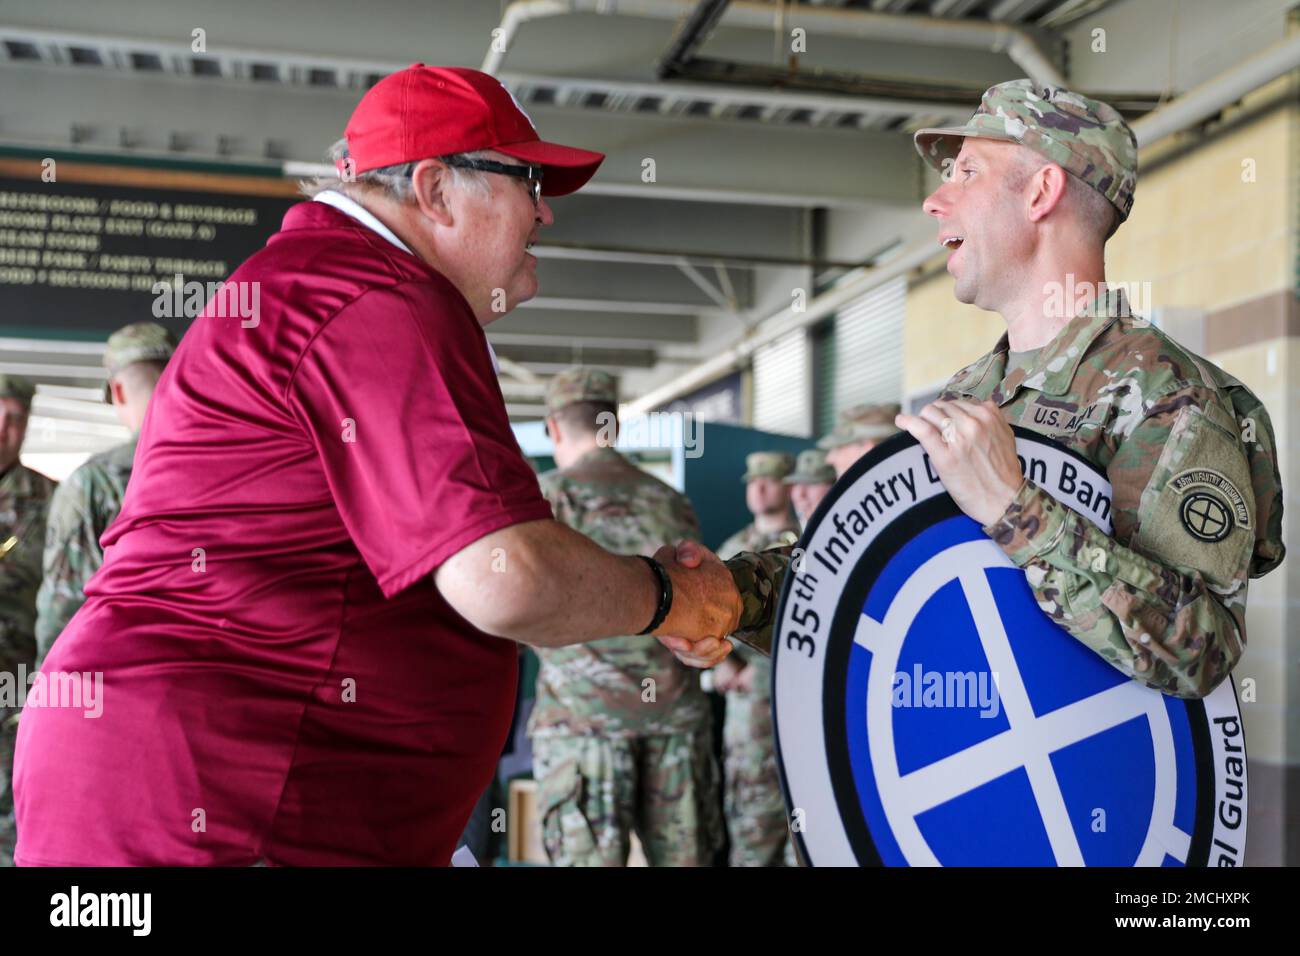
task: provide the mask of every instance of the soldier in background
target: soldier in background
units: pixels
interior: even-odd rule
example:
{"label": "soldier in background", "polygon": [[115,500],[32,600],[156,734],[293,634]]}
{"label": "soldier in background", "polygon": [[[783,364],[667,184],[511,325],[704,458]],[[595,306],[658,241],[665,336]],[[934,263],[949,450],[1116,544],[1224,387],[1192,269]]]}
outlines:
{"label": "soldier in background", "polygon": [[[771,665],[768,658],[737,642],[733,654],[713,670],[713,687],[727,694],[724,740],[725,813],[730,841],[730,866],[775,866],[794,863],[777,771],[770,694]],[[798,539],[799,527],[790,507],[791,488],[783,481],[794,469],[794,458],[787,453],[766,451],[750,454],[746,459],[746,502],[755,520],[725,541],[716,552],[724,559],[741,552],[752,552],[792,544]]]}
{"label": "soldier in background", "polygon": [[[546,852],[554,865],[625,866],[632,832],[636,831],[650,866],[707,866],[722,844],[718,769],[711,749],[712,727],[709,705],[695,674],[652,636],[623,636],[560,648],[536,648],[541,663],[530,725]],[[546,428],[554,443],[557,469],[540,476],[540,486],[557,519],[618,554],[649,556],[666,543],[698,538],[698,522],[688,499],[664,483],[634,466],[613,448],[617,435],[617,396],[614,378],[599,369],[574,367],[557,374],[548,387]]]}
{"label": "soldier in background", "polygon": [[864,404],[850,407],[841,412],[835,429],[818,442],[818,448],[825,450],[827,460],[834,470],[836,477],[842,476],[854,463],[878,444],[900,431],[894,420],[901,410],[898,404]]}
{"label": "soldier in background", "polygon": [[122,327],[109,337],[104,357],[107,376],[104,399],[112,405],[120,422],[132,432],[129,441],[92,456],[68,476],[51,498],[45,537],[43,577],[37,597],[36,645],[39,665],[55,640],[85,600],[84,585],[104,562],[99,538],[119,513],[131,472],[139,432],[148,404],[163,369],[175,349],[177,340],[163,326],[150,322],[139,322]]}
{"label": "soldier in background", "polygon": [[806,449],[797,456],[794,472],[784,478],[783,482],[790,487],[791,501],[802,529],[807,527],[808,522],[820,502],[830,490],[837,477],[835,470],[828,462],[826,453],[819,449]]}
{"label": "soldier in background", "polygon": [[22,377],[0,374],[0,670],[9,686],[0,697],[0,866],[11,866],[15,840],[12,783],[12,770],[20,700],[8,698],[10,691],[16,695],[26,691],[25,674],[32,672],[36,650],[34,633],[36,593],[41,579],[41,559],[48,503],[56,483],[18,462],[27,429],[34,385]]}

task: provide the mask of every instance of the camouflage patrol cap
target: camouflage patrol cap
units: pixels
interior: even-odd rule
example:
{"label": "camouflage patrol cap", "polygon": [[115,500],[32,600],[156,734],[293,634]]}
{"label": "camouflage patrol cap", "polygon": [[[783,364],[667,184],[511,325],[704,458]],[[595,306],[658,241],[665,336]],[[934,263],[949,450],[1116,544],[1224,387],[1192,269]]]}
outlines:
{"label": "camouflage patrol cap", "polygon": [[574,366],[565,369],[555,375],[547,385],[545,401],[548,415],[576,402],[596,402],[618,405],[617,384],[613,376],[604,370],[585,366]]}
{"label": "camouflage patrol cap", "polygon": [[862,441],[885,439],[899,432],[894,420],[901,410],[898,404],[864,404],[850,407],[841,412],[835,429],[818,441],[817,447],[827,450]]}
{"label": "camouflage patrol cap", "polygon": [[[170,331],[155,322],[137,322],[122,327],[109,336],[103,360],[107,375],[110,379],[128,366],[140,362],[153,361],[165,364],[173,355],[178,343]],[[105,382],[105,401],[111,402],[110,388]]]}
{"label": "camouflage patrol cap", "polygon": [[747,482],[760,477],[768,477],[778,479],[782,479],[793,470],[795,462],[794,457],[788,453],[773,451],[762,451],[752,453],[746,456],[746,471],[740,480]]}
{"label": "camouflage patrol cap", "polygon": [[836,477],[834,469],[827,461],[825,451],[816,448],[802,450],[797,457],[794,471],[783,479],[784,484],[808,484],[835,483]]}
{"label": "camouflage patrol cap", "polygon": [[32,400],[35,390],[35,385],[28,379],[21,376],[4,374],[0,373],[0,399],[9,398],[18,400],[26,410],[30,410]]}
{"label": "camouflage patrol cap", "polygon": [[1118,210],[1118,223],[1126,220],[1132,207],[1137,175],[1137,143],[1134,133],[1113,106],[1071,91],[1048,86],[1040,87],[1028,78],[1001,83],[986,90],[978,108],[964,127],[922,129],[913,134],[917,150],[927,162],[942,173],[945,159],[956,159],[963,137],[971,136],[1016,143],[1030,148],[1060,166],[1102,194]]}

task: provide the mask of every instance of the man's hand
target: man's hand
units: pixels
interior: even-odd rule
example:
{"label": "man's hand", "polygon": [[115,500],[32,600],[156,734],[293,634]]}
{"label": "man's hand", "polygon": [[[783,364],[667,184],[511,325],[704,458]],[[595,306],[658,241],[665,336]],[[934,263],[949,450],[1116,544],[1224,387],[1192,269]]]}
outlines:
{"label": "man's hand", "polygon": [[711,553],[699,543],[688,539],[684,539],[677,542],[675,549],[675,559],[684,567],[693,569],[699,567],[706,555]]}
{"label": "man's hand", "polygon": [[678,561],[676,547],[667,544],[654,555],[671,577],[674,595],[672,609],[663,624],[653,633],[686,665],[703,668],[713,667],[722,661],[732,649],[731,643],[724,638],[738,627],[743,604],[730,572],[716,556],[699,546],[687,551],[689,561]]}
{"label": "man's hand", "polygon": [[903,414],[896,417],[896,424],[916,438],[928,454],[945,488],[961,510],[983,526],[991,525],[1000,519],[1016,495],[1023,481],[1023,473],[1016,454],[1014,434],[993,402],[940,401],[924,406],[916,416]]}

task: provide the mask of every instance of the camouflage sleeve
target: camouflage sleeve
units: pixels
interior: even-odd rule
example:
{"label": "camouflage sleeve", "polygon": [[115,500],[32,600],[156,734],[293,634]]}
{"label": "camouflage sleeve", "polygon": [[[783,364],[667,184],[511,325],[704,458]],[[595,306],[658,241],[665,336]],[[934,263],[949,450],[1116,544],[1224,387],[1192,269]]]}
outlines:
{"label": "camouflage sleeve", "polygon": [[558,520],[564,520],[559,516],[564,503],[564,497],[556,471],[550,471],[538,476],[539,489],[542,495],[550,505]]}
{"label": "camouflage sleeve", "polygon": [[742,596],[743,608],[739,628],[731,637],[742,642],[760,653],[770,656],[773,626],[785,574],[791,560],[793,544],[758,552],[742,552],[725,561]]}
{"label": "camouflage sleeve", "polygon": [[15,525],[14,534],[19,542],[0,559],[0,672],[11,671],[20,663],[30,664],[35,652],[34,629],[34,599],[41,576],[41,555],[43,546],[46,514],[44,501],[29,502],[29,512]]}
{"label": "camouflage sleeve", "polygon": [[55,640],[85,600],[84,584],[102,563],[98,543],[100,529],[96,529],[86,487],[78,472],[74,473],[56,487],[49,503],[49,512],[44,528],[43,573],[37,594],[35,635],[37,651],[36,662],[39,666]]}
{"label": "camouflage sleeve", "polygon": [[1026,479],[1002,519],[984,529],[1025,572],[1041,607],[1071,634],[1127,674],[1169,695],[1188,698],[1204,697],[1225,678],[1244,651],[1246,586],[1253,543],[1253,506],[1248,467],[1231,419],[1200,389],[1186,387],[1155,400],[1119,446],[1107,469],[1112,486],[1115,535],[1109,535]]}

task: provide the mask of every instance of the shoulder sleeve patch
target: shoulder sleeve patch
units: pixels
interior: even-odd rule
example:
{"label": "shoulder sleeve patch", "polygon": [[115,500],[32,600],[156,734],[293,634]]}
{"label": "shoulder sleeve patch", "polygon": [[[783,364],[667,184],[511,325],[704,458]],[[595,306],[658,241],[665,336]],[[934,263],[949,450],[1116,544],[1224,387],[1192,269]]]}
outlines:
{"label": "shoulder sleeve patch", "polygon": [[1232,521],[1239,527],[1249,530],[1253,529],[1250,510],[1246,500],[1234,482],[1220,471],[1212,468],[1195,468],[1181,472],[1169,480],[1169,488],[1184,498],[1185,502],[1198,495],[1216,500],[1225,498],[1231,512]]}
{"label": "shoulder sleeve patch", "polygon": [[1198,570],[1213,584],[1227,588],[1245,578],[1254,543],[1253,524],[1254,503],[1247,461],[1237,436],[1218,425],[1193,404],[1182,408],[1159,454],[1158,461],[1141,496],[1139,522],[1133,545],[1167,565]]}

